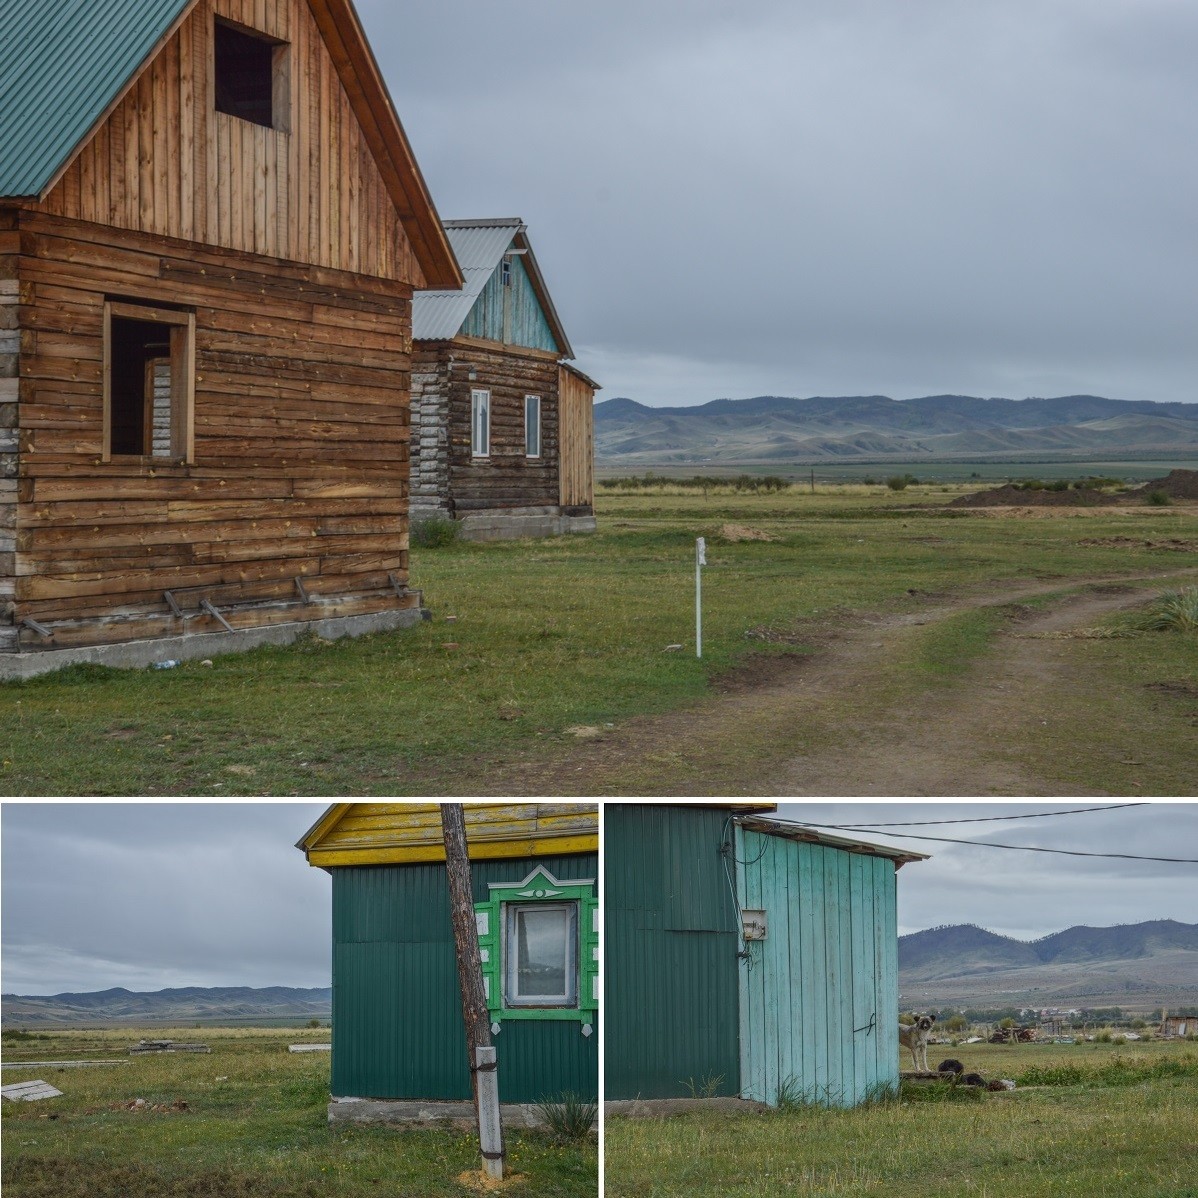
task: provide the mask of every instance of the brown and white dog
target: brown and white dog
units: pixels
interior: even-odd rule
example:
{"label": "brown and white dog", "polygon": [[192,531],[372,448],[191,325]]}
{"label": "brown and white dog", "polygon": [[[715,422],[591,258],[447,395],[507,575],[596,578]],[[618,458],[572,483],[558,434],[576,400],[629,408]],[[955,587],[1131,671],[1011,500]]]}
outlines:
{"label": "brown and white dog", "polygon": [[935,1021],[935,1016],[927,1014],[913,1015],[915,1022],[911,1024],[899,1023],[899,1038],[900,1044],[907,1047],[911,1053],[915,1070],[929,1071],[927,1059],[927,1047],[932,1027]]}

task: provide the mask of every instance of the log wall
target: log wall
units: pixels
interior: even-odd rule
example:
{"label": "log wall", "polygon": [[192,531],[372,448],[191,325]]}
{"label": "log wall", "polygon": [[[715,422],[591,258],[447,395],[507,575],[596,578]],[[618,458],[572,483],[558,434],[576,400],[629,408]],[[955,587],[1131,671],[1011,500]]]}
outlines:
{"label": "log wall", "polygon": [[[44,210],[58,215],[336,269],[411,282],[423,282],[394,207],[306,0],[201,0],[48,195]],[[214,110],[212,30],[216,14],[288,43],[286,128],[266,128]]]}
{"label": "log wall", "polygon": [[[559,500],[558,366],[555,355],[477,342],[420,343],[415,350],[413,370],[422,375],[442,375],[448,391],[449,468],[449,499],[451,510],[459,516],[474,511],[534,506],[558,508]],[[486,459],[471,456],[471,391],[479,387],[491,390],[491,423],[490,454]],[[525,453],[524,397],[529,394],[541,396],[541,457],[529,459]]]}
{"label": "log wall", "polygon": [[[0,256],[19,275],[20,417],[15,566],[15,618],[32,617],[55,630],[54,645],[84,644],[181,632],[162,594],[169,589],[186,612],[188,631],[216,631],[220,625],[197,610],[206,597],[237,627],[384,610],[415,600],[396,596],[390,579],[406,582],[411,287],[407,284],[265,259],[23,210],[1,244],[19,252]],[[128,300],[188,305],[196,314],[195,464],[150,459],[103,462],[103,300],[115,293]],[[36,633],[21,629],[20,648],[50,648]],[[304,604],[295,577],[322,603]],[[12,283],[0,282],[0,299],[11,293]]]}
{"label": "log wall", "polygon": [[0,210],[0,653],[15,648],[16,634],[13,622],[15,583],[15,547],[18,456],[17,449],[19,347],[17,257],[19,245],[15,213]]}

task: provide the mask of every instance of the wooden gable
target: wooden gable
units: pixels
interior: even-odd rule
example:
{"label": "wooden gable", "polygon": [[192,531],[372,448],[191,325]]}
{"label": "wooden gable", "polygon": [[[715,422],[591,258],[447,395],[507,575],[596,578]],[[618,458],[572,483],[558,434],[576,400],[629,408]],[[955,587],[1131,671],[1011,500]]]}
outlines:
{"label": "wooden gable", "polygon": [[[310,864],[321,867],[440,861],[445,859],[439,803],[403,803],[389,804],[354,803],[333,805],[296,846],[306,852]],[[469,803],[463,805],[470,858],[522,858],[598,851],[598,804],[558,803],[493,804]]]}
{"label": "wooden gable", "polygon": [[[42,208],[51,214],[291,261],[426,286],[459,286],[460,275],[351,6],[340,0],[200,0],[129,87],[43,200]],[[286,47],[276,81],[282,118],[270,128],[215,109],[213,24],[219,18],[263,35]]]}

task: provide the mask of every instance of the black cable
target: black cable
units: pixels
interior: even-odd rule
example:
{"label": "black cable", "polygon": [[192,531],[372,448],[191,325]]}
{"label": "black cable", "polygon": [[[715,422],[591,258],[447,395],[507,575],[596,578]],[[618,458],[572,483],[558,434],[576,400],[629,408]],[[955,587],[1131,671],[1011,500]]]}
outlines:
{"label": "black cable", "polygon": [[983,847],[1097,858],[1119,859],[1184,864],[1198,864],[1198,859],[1186,859],[1115,853],[1104,853],[1046,848],[1034,846],[1020,846],[990,842],[981,842],[950,838],[915,834],[885,833],[879,828],[863,825],[847,828],[843,825],[817,824],[807,824],[808,827],[841,830],[849,830],[878,831],[882,834],[902,839],[917,839]]}
{"label": "black cable", "polygon": [[1106,807],[1073,807],[1068,811],[1029,811],[1017,816],[970,816],[965,819],[902,819],[893,823],[849,824],[812,824],[812,828],[924,828],[931,824],[946,823],[992,823],[1004,819],[1047,819],[1053,816],[1080,816],[1092,811],[1118,811],[1123,807],[1149,807],[1151,803],[1116,803]]}

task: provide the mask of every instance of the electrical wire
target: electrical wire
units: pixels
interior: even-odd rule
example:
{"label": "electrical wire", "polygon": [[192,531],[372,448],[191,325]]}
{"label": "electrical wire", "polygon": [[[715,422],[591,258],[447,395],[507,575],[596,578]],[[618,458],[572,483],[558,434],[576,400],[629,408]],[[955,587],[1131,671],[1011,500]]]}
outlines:
{"label": "electrical wire", "polygon": [[1004,819],[1048,819],[1054,816],[1083,816],[1092,811],[1118,811],[1124,807],[1147,807],[1149,803],[1115,803],[1110,806],[1102,807],[1073,807],[1068,811],[1029,811],[1017,816],[972,816],[962,819],[901,819],[892,823],[848,824],[811,824],[813,828],[825,827],[830,828],[926,828],[933,824],[952,823],[992,823]]}
{"label": "electrical wire", "polygon": [[1106,853],[1028,846],[1011,845],[993,842],[982,842],[960,839],[908,833],[884,833],[879,826],[856,825],[852,826],[808,823],[808,827],[837,830],[877,831],[881,834],[904,839],[915,839],[1019,851],[1025,851],[1082,857],[1130,860],[1183,864],[1198,864],[1198,859],[1189,859],[1117,853]]}

